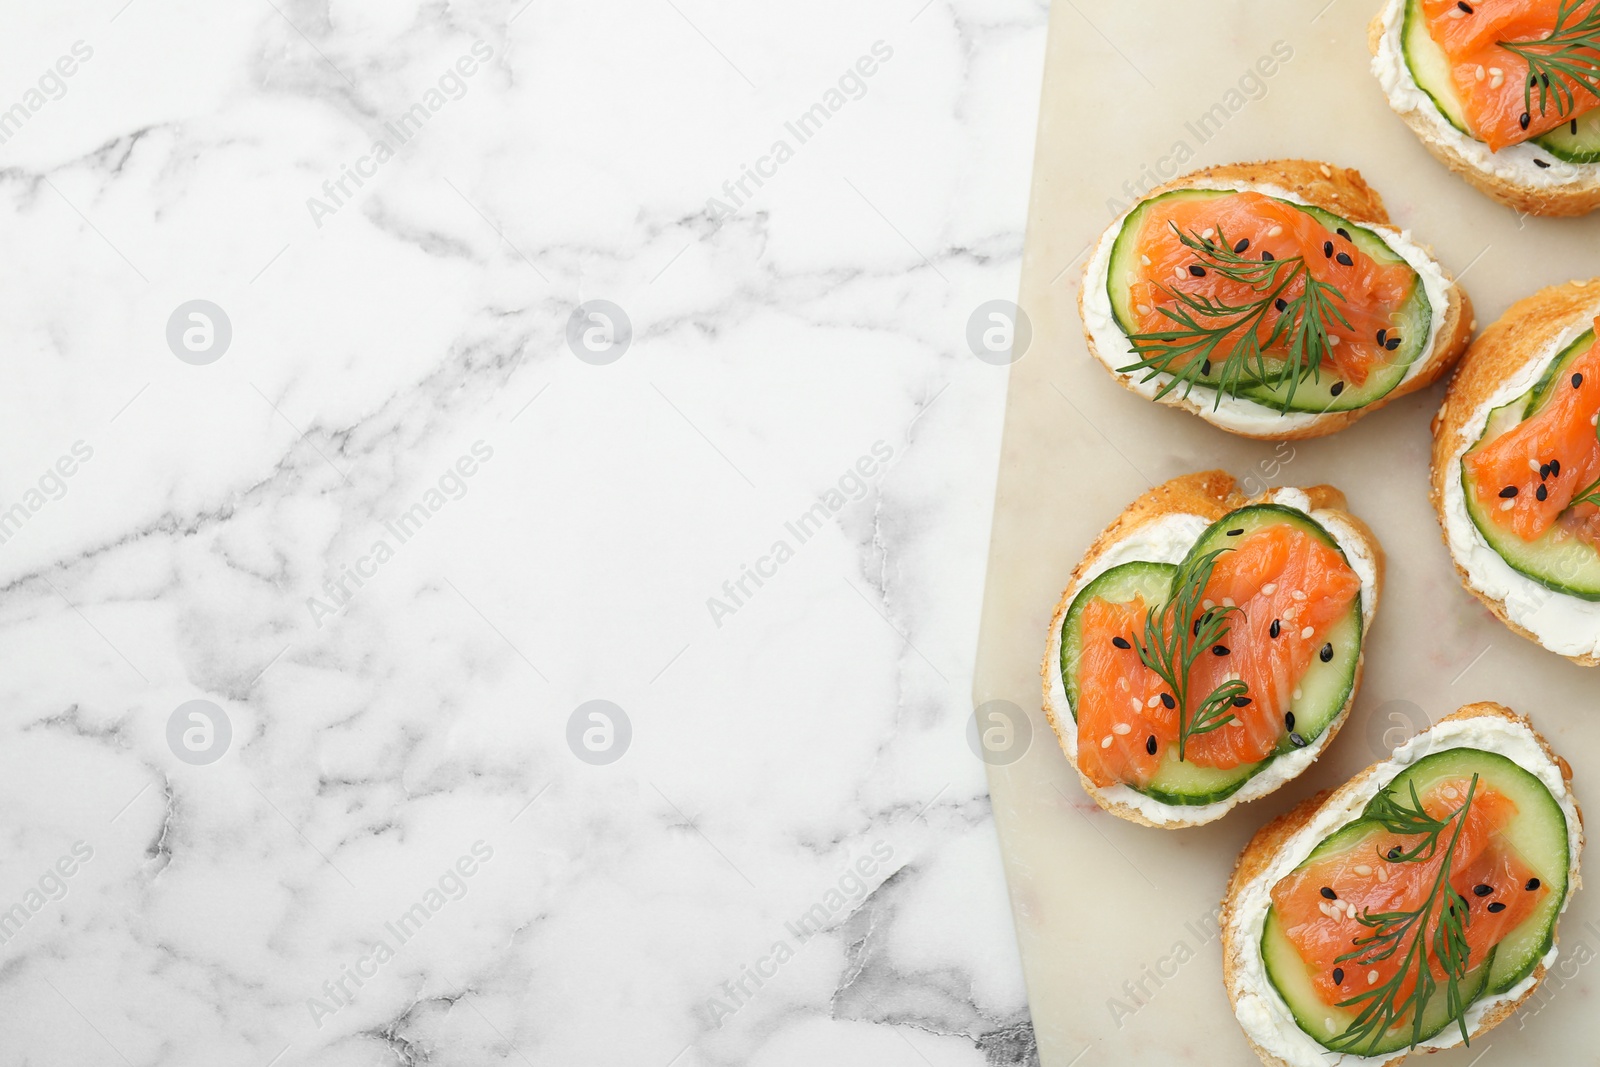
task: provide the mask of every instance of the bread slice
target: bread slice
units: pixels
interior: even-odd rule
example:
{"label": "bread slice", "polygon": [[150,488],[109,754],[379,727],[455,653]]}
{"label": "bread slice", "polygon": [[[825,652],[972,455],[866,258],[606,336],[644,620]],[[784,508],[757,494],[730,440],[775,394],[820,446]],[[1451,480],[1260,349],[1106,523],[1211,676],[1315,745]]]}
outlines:
{"label": "bread slice", "polygon": [[[1043,710],[1070,762],[1077,768],[1077,730],[1059,670],[1062,624],[1079,590],[1105,568],[1096,566],[1123,544],[1171,516],[1197,516],[1206,525],[1247,504],[1258,503],[1284,491],[1278,490],[1253,499],[1245,496],[1232,476],[1219,469],[1177,477],[1142,494],[1101,533],[1077,567],[1054,612],[1042,667]],[[1274,773],[1278,767],[1268,767],[1226,800],[1203,806],[1164,805],[1125,786],[1099,787],[1080,771],[1082,786],[1099,806],[1114,816],[1147,826],[1174,829],[1213,822],[1237,805],[1273,791],[1314,762],[1342,727],[1358,692],[1365,653],[1364,641],[1349,699],[1326,730],[1309,745],[1276,761],[1296,768],[1286,777]],[[1371,625],[1383,583],[1384,557],[1378,541],[1366,524],[1347,511],[1345,496],[1332,486],[1320,485],[1301,490],[1309,500],[1308,509],[1336,536],[1359,573],[1366,569],[1363,579],[1364,630]]]}
{"label": "bread slice", "polygon": [[[1457,368],[1433,424],[1430,496],[1440,523],[1443,538],[1464,586],[1515,632],[1548,648],[1553,642],[1522,624],[1530,620],[1521,607],[1478,587],[1463,557],[1463,545],[1473,541],[1482,545],[1482,537],[1451,501],[1460,493],[1460,456],[1476,442],[1475,421],[1505,383],[1532,370],[1532,363],[1549,358],[1565,338],[1586,331],[1600,312],[1600,278],[1549,287],[1512,305],[1505,314],[1479,336]],[[1600,665],[1600,656],[1593,652],[1570,654],[1551,649],[1584,666]],[[1530,579],[1520,580],[1530,590],[1544,590]],[[1547,590],[1539,595],[1576,600]],[[1595,607],[1596,623],[1600,628],[1600,607]]]}
{"label": "bread slice", "polygon": [[[1261,1009],[1274,1002],[1286,1020],[1289,1011],[1273,988],[1260,989],[1252,978],[1260,953],[1260,930],[1266,906],[1249,907],[1248,901],[1262,888],[1273,864],[1286,848],[1296,847],[1295,837],[1328,805],[1342,807],[1373,794],[1421,753],[1409,752],[1403,764],[1394,759],[1374,764],[1335,790],[1324,791],[1304,801],[1257,832],[1241,854],[1229,882],[1220,917],[1224,978],[1230,1001],[1254,1051],[1268,1067],[1314,1067],[1330,1061],[1320,1057],[1312,1061],[1284,1058],[1286,1050],[1260,1022]],[[1477,719],[1505,724],[1496,728],[1524,732],[1557,770],[1567,789],[1557,800],[1569,808],[1570,863],[1568,901],[1581,884],[1579,864],[1583,843],[1582,812],[1570,790],[1571,768],[1536,731],[1528,719],[1497,703],[1467,704],[1404,746],[1425,749],[1442,724]],[[1469,1019],[1469,1034],[1474,1040],[1510,1016],[1531,995],[1545,975],[1546,963],[1541,961],[1524,990],[1514,986],[1503,999],[1484,1010],[1476,1020]],[[1390,1067],[1409,1055],[1403,1051],[1376,1057],[1347,1057],[1340,1063]],[[1459,1033],[1449,1027],[1434,1039],[1448,1045],[1451,1034],[1459,1043]],[[1297,843],[1307,851],[1318,842],[1307,839]],[[1247,1011],[1241,1011],[1241,1001],[1252,1000]],[[1418,1051],[1434,1051],[1424,1044]]]}
{"label": "bread slice", "polygon": [[[1409,126],[1433,156],[1484,194],[1522,213],[1543,216],[1582,216],[1600,207],[1600,164],[1568,164],[1539,151],[1537,146],[1513,146],[1494,154],[1485,144],[1466,135],[1447,120],[1427,92],[1419,87],[1405,61],[1401,43],[1407,0],[1388,0],[1369,26],[1368,41],[1375,72],[1384,85],[1390,106]],[[1537,158],[1550,166],[1541,168],[1533,161]]]}
{"label": "bread slice", "polygon": [[[1297,440],[1328,435],[1349,426],[1364,415],[1436,381],[1462,353],[1475,327],[1470,300],[1453,278],[1427,252],[1427,261],[1442,280],[1448,298],[1442,326],[1436,331],[1431,348],[1391,392],[1364,407],[1346,411],[1283,414],[1271,408],[1236,399],[1258,415],[1256,420],[1232,417],[1226,408],[1214,411],[1215,391],[1199,388],[1186,397],[1180,388],[1159,399],[1160,403],[1186,410],[1229,432],[1257,440]],[[1275,160],[1214,166],[1185,175],[1152,189],[1145,199],[1180,188],[1252,188],[1291,200],[1299,199],[1379,232],[1386,238],[1402,236],[1391,223],[1381,198],[1355,170],[1307,160]],[[1125,215],[1118,218],[1100,239],[1100,250],[1087,261],[1078,301],[1090,351],[1125,388],[1152,400],[1158,382],[1142,383],[1143,373],[1117,373],[1116,368],[1130,363],[1125,349],[1111,348],[1124,335],[1114,327],[1098,338],[1090,323],[1099,320],[1089,305],[1105,299],[1104,258],[1123,225]]]}

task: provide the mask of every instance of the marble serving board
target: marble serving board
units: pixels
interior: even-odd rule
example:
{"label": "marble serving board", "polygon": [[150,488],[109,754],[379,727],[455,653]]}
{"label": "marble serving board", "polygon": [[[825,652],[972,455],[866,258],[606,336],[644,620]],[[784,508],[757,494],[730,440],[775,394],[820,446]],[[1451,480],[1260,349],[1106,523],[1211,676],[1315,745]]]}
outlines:
{"label": "marble serving board", "polygon": [[[1076,0],[1053,6],[1020,299],[1033,333],[1011,374],[974,694],[975,704],[1009,701],[1025,713],[1015,761],[990,763],[989,776],[1043,1067],[1255,1063],[1225,998],[1214,914],[1237,854],[1255,830],[1305,796],[1346,780],[1422,727],[1470,701],[1497,700],[1528,714],[1574,767],[1580,803],[1600,784],[1600,672],[1575,666],[1509,632],[1458,585],[1427,499],[1429,427],[1444,387],[1408,396],[1332,438],[1290,445],[1236,439],[1185,413],[1152,405],[1119,387],[1087,353],[1076,306],[1088,246],[1131,199],[1168,176],[1215,163],[1285,157],[1315,158],[1355,167],[1382,193],[1396,224],[1410,230],[1464,282],[1485,325],[1519,297],[1547,284],[1600,274],[1600,221],[1522,218],[1475,193],[1433,160],[1389,108],[1369,68],[1365,34],[1372,0],[1177,5],[1146,0]],[[1097,533],[1138,493],[1179,473],[1224,467],[1251,489],[1332,482],[1379,535],[1388,556],[1387,586],[1371,636],[1364,682],[1349,723],[1324,757],[1303,778],[1207,827],[1173,832],[1144,828],[1105,815],[1086,796],[1040,711],[1039,667],[1052,610],[1074,567]],[[1600,893],[1579,890],[1561,926],[1561,958],[1541,994],[1514,1018],[1471,1046],[1429,1060],[1439,1066],[1593,1062],[1593,994],[1600,968]]]}

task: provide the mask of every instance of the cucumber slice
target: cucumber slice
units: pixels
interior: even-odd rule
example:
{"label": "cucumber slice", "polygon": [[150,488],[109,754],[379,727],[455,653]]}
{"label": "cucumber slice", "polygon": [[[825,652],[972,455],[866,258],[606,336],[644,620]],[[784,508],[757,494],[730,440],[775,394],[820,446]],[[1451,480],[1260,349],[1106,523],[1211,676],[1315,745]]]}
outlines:
{"label": "cucumber slice", "polygon": [[1565,814],[1542,781],[1504,755],[1459,747],[1427,756],[1394,778],[1385,791],[1407,790],[1413,782],[1420,796],[1441,779],[1469,777],[1473,774],[1515,803],[1519,812],[1501,832],[1520,858],[1548,890],[1538,909],[1499,943],[1487,989],[1491,994],[1505,991],[1528,975],[1553,944],[1556,921],[1566,897],[1569,866],[1569,844]]}
{"label": "cucumber slice", "polygon": [[[1348,1029],[1359,1013],[1359,1007],[1339,1008],[1323,1003],[1313,984],[1313,974],[1283,931],[1274,909],[1268,911],[1260,947],[1268,977],[1284,1000],[1300,1029],[1324,1047]],[[1421,1040],[1428,1040],[1452,1024],[1443,989],[1439,987],[1424,1007]],[[1472,969],[1460,987],[1464,998],[1469,1004],[1483,995],[1493,964],[1492,952],[1490,958]],[[1380,1040],[1371,1052],[1364,1043],[1356,1050],[1363,1055],[1382,1055],[1406,1048],[1411,1044],[1411,1027],[1405,1025]]]}
{"label": "cucumber slice", "polygon": [[[1420,796],[1442,779],[1478,776],[1480,781],[1516,802],[1518,812],[1500,833],[1549,890],[1538,908],[1471,969],[1461,988],[1467,1002],[1506,991],[1529,975],[1553,944],[1556,921],[1567,896],[1570,853],[1565,816],[1558,802],[1538,778],[1503,755],[1470,748],[1455,748],[1429,755],[1397,774],[1380,793],[1405,791],[1414,783]],[[1325,1047],[1348,1027],[1360,1008],[1342,1009],[1324,1004],[1312,984],[1312,972],[1284,933],[1275,909],[1269,908],[1260,945],[1268,977],[1289,1007],[1299,1027]],[[1300,867],[1354,846],[1382,827],[1367,818],[1377,800],[1376,795],[1357,819],[1333,832],[1313,849]],[[1450,1025],[1441,987],[1424,1008],[1423,1040]],[[1401,1032],[1381,1042],[1372,1054],[1392,1052],[1410,1045],[1411,1029],[1403,1026]]]}
{"label": "cucumber slice", "polygon": [[[1365,384],[1359,387],[1344,382],[1337,396],[1332,392],[1339,378],[1327,371],[1296,384],[1293,400],[1285,404],[1288,386],[1270,386],[1251,376],[1239,384],[1236,395],[1279,411],[1320,412],[1350,410],[1366,406],[1393,390],[1405,376],[1407,369],[1431,348],[1432,307],[1419,277],[1415,279],[1410,296],[1396,313],[1402,344],[1382,366],[1374,366]],[[1136,247],[1150,206],[1168,199],[1202,199],[1232,195],[1232,190],[1178,189],[1142,202],[1128,215],[1114,243],[1107,274],[1107,290],[1117,324],[1128,336],[1139,331],[1131,294],[1131,285],[1143,275]],[[1357,248],[1381,264],[1410,266],[1373,231],[1317,207],[1281,201],[1311,216],[1330,231],[1344,228]],[[1196,388],[1215,392],[1219,379],[1215,372],[1197,377]]]}
{"label": "cucumber slice", "polygon": [[1432,38],[1419,0],[1408,0],[1402,34],[1402,52],[1415,83],[1433,102],[1442,116],[1455,128],[1470,138],[1477,139],[1467,126],[1460,100],[1453,83],[1451,62],[1441,46]]}
{"label": "cucumber slice", "polygon": [[1482,435],[1462,457],[1461,476],[1467,512],[1487,544],[1514,570],[1554,591],[1589,601],[1600,601],[1600,552],[1575,536],[1557,541],[1554,527],[1533,541],[1525,541],[1498,523],[1492,510],[1486,510],[1478,498],[1477,487],[1466,459],[1542,409],[1554,392],[1555,386],[1567,378],[1566,368],[1594,345],[1595,333],[1591,329],[1577,339],[1555,359],[1533,389],[1491,412]]}
{"label": "cucumber slice", "polygon": [[1533,142],[1544,148],[1554,156],[1568,162],[1581,164],[1600,162],[1600,108],[1596,108],[1537,138]]}
{"label": "cucumber slice", "polygon": [[[1295,717],[1295,732],[1307,746],[1326,732],[1350,698],[1360,655],[1364,620],[1359,593],[1348,614],[1328,630],[1327,640],[1334,645],[1334,657],[1326,663],[1315,657],[1299,683],[1299,696],[1290,705]],[[1171,594],[1171,584],[1179,566],[1133,561],[1107,570],[1078,592],[1063,621],[1060,667],[1069,705],[1075,720],[1080,691],[1079,667],[1082,649],[1082,612],[1090,600],[1098,597],[1112,603],[1125,603],[1139,596],[1154,609],[1164,605]],[[1303,746],[1295,745],[1286,730],[1277,750],[1262,761],[1227,769],[1205,767],[1177,760],[1176,746],[1169,746],[1149,783],[1138,791],[1174,807],[1203,805],[1227,799],[1278,756]],[[1190,550],[1188,559],[1233,541],[1232,529],[1248,532],[1264,526],[1289,522],[1344,554],[1336,541],[1320,524],[1299,510],[1265,503],[1236,510],[1210,526]]]}

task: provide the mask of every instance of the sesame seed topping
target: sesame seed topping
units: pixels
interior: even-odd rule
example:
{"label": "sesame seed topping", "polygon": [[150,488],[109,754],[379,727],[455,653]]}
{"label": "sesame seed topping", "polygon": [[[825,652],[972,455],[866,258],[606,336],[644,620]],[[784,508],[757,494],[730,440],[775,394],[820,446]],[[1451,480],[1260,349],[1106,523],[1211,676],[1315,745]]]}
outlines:
{"label": "sesame seed topping", "polygon": [[1529,129],[1531,122],[1531,115],[1527,112],[1523,112],[1519,119],[1520,128],[1525,131]]}
{"label": "sesame seed topping", "polygon": [[1510,511],[1514,506],[1514,501],[1507,499],[1502,502],[1499,506],[1499,510],[1503,511]]}
{"label": "sesame seed topping", "polygon": [[[1346,384],[1342,381],[1336,381],[1330,388],[1330,394],[1333,396],[1337,396],[1341,394]],[[1332,341],[1334,338],[1330,338]]]}
{"label": "sesame seed topping", "polygon": [[1325,258],[1330,258],[1333,254],[1333,245],[1331,241],[1325,241],[1323,247]]}
{"label": "sesame seed topping", "polygon": [[1320,889],[1320,893],[1325,899],[1332,900],[1337,899],[1337,895],[1331,887],[1325,886]]}
{"label": "sesame seed topping", "polygon": [[1207,359],[1202,362],[1202,375],[1210,375],[1212,368],[1211,360]]}
{"label": "sesame seed topping", "polygon": [[1300,700],[1302,696],[1302,691],[1298,686],[1293,690],[1292,699],[1296,701]]}
{"label": "sesame seed topping", "polygon": [[1487,884],[1480,883],[1474,886],[1472,891],[1475,896],[1481,897],[1489,895],[1493,892],[1493,887]]}
{"label": "sesame seed topping", "polygon": [[1379,977],[1379,972],[1375,969],[1368,971],[1366,978],[1367,984],[1371,985],[1376,983]]}
{"label": "sesame seed topping", "polygon": [[1281,625],[1280,620],[1274,619],[1269,629],[1269,636],[1272,638],[1276,638],[1280,635]]}
{"label": "sesame seed topping", "polygon": [[1306,593],[1302,590],[1297,589],[1290,592],[1292,599],[1296,601],[1305,601],[1307,597]]}
{"label": "sesame seed topping", "polygon": [[1212,651],[1214,655],[1219,657],[1229,655],[1230,651],[1227,646],[1219,644],[1212,647]]}
{"label": "sesame seed topping", "polygon": [[1325,643],[1320,651],[1319,656],[1320,660],[1325,663],[1330,662],[1333,657],[1334,651],[1331,643]]}
{"label": "sesame seed topping", "polygon": [[1267,231],[1267,236],[1274,237],[1282,234],[1283,230],[1281,225],[1274,225]]}
{"label": "sesame seed topping", "polygon": [[1252,698],[1245,696],[1234,697],[1232,703],[1234,707],[1244,707],[1250,705],[1252,702]]}
{"label": "sesame seed topping", "polygon": [[1383,867],[1376,868],[1376,874],[1380,883],[1386,883],[1388,879],[1387,869]]}
{"label": "sesame seed topping", "polygon": [[1542,502],[1548,499],[1548,491],[1546,486],[1542,484],[1537,487],[1535,494],[1537,500]]}
{"label": "sesame seed topping", "polygon": [[1157,696],[1150,696],[1146,702],[1146,706],[1150,708],[1156,707],[1160,702],[1160,698]]}
{"label": "sesame seed topping", "polygon": [[1192,264],[1188,266],[1188,273],[1193,276],[1198,277],[1202,277],[1206,276],[1206,269],[1202,266],[1198,264]]}
{"label": "sesame seed topping", "polygon": [[1517,496],[1519,491],[1518,487],[1514,485],[1508,485],[1501,489],[1498,495],[1502,498],[1513,498]]}
{"label": "sesame seed topping", "polygon": [[1397,844],[1389,850],[1386,857],[1391,861],[1395,861],[1400,857],[1402,850]]}
{"label": "sesame seed topping", "polygon": [[1353,872],[1360,876],[1369,876],[1373,873],[1370,865],[1363,864],[1359,864],[1352,867]]}
{"label": "sesame seed topping", "polygon": [[1487,907],[1487,911],[1491,913],[1497,913],[1505,910],[1506,906],[1504,903],[1498,901],[1489,904]]}
{"label": "sesame seed topping", "polygon": [[1321,164],[1319,168],[1324,177],[1332,177],[1332,172],[1330,168],[1327,164]]}
{"label": "sesame seed topping", "polygon": [[1333,980],[1336,985],[1342,985],[1344,980],[1344,973],[1343,968],[1335,967],[1332,972],[1332,976]]}
{"label": "sesame seed topping", "polygon": [[1386,342],[1387,328],[1377,330],[1376,339],[1378,344],[1382,345]]}
{"label": "sesame seed topping", "polygon": [[1120,736],[1126,735],[1131,732],[1131,725],[1124,723],[1118,723],[1113,726],[1113,734]]}
{"label": "sesame seed topping", "polygon": [[1552,459],[1549,464],[1550,474],[1553,477],[1558,477],[1561,469],[1559,459]]}
{"label": "sesame seed topping", "polygon": [[1402,338],[1398,335],[1391,335],[1384,345],[1385,349],[1391,351],[1396,350],[1402,342]]}
{"label": "sesame seed topping", "polygon": [[1327,336],[1327,341],[1330,347],[1335,347],[1341,342],[1341,338],[1335,334],[1331,334]]}
{"label": "sesame seed topping", "polygon": [[1169,710],[1175,709],[1175,700],[1172,694],[1168,693],[1161,693],[1159,699],[1163,706]]}
{"label": "sesame seed topping", "polygon": [[1299,733],[1291,732],[1289,736],[1292,745],[1297,748],[1304,747],[1306,743]]}
{"label": "sesame seed topping", "polygon": [[1287,301],[1281,297],[1275,299],[1274,304],[1277,310],[1281,312],[1286,310],[1287,306]]}
{"label": "sesame seed topping", "polygon": [[1155,735],[1149,735],[1145,744],[1145,748],[1148,754],[1155,755],[1157,748],[1157,741]]}
{"label": "sesame seed topping", "polygon": [[1225,607],[1233,607],[1237,606],[1232,597],[1224,597],[1222,602]]}
{"label": "sesame seed topping", "polygon": [[1581,386],[1583,381],[1583,376],[1581,372],[1573,374],[1570,379],[1572,387],[1577,388]]}
{"label": "sesame seed topping", "polygon": [[1269,595],[1275,593],[1278,588],[1276,582],[1268,582],[1263,585],[1260,590],[1262,594]]}
{"label": "sesame seed topping", "polygon": [[1529,879],[1525,886],[1525,891],[1533,891],[1538,889],[1541,883],[1537,877]]}
{"label": "sesame seed topping", "polygon": [[1538,168],[1542,169],[1549,169],[1550,163],[1542,159],[1536,157],[1533,161]]}
{"label": "sesame seed topping", "polygon": [[1345,266],[1353,266],[1353,259],[1348,253],[1340,252],[1336,257],[1337,262]]}
{"label": "sesame seed topping", "polygon": [[1112,640],[1113,645],[1120,649],[1127,650],[1132,648],[1131,644],[1127,639],[1120,636],[1115,636]]}
{"label": "sesame seed topping", "polygon": [[1473,14],[1473,8],[1464,0],[1458,0],[1457,7],[1463,12],[1468,15]]}
{"label": "sesame seed topping", "polygon": [[1306,626],[1301,631],[1300,635],[1302,639],[1308,639],[1314,635],[1314,628],[1310,626]]}
{"label": "sesame seed topping", "polygon": [[1113,739],[1111,735],[1106,735],[1101,742],[1101,747],[1104,749],[1110,747],[1113,742]]}
{"label": "sesame seed topping", "polygon": [[1530,470],[1536,473],[1540,472],[1541,466],[1537,460],[1531,458],[1527,461]]}
{"label": "sesame seed topping", "polygon": [[1477,81],[1483,81],[1485,78],[1485,68],[1481,65],[1477,65],[1475,73],[1475,77]]}
{"label": "sesame seed topping", "polygon": [[1286,728],[1292,730],[1295,723],[1295,718],[1292,711],[1286,713],[1284,717]]}
{"label": "sesame seed topping", "polygon": [[1244,238],[1235,243],[1233,250],[1235,254],[1241,254],[1248,249],[1250,242],[1248,238]]}
{"label": "sesame seed topping", "polygon": [[1264,262],[1273,262],[1275,257],[1270,251],[1262,250],[1261,257]]}
{"label": "sesame seed topping", "polygon": [[[1227,536],[1238,536],[1243,534],[1244,530],[1241,528],[1231,530],[1227,531]],[[1230,603],[1226,597],[1223,602]]]}

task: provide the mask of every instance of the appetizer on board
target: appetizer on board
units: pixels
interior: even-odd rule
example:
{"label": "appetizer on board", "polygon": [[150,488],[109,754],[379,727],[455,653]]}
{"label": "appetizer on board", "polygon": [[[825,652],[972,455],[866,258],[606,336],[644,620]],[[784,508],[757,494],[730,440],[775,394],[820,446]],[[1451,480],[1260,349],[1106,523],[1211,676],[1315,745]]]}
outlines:
{"label": "appetizer on board", "polygon": [[1513,630],[1585,666],[1600,664],[1600,412],[1600,345],[1595,334],[1600,311],[1600,279],[1548,288],[1515,304],[1477,339],[1462,362],[1433,425],[1432,497],[1447,545],[1464,585]]}
{"label": "appetizer on board", "polygon": [[1241,855],[1224,900],[1221,925],[1226,987],[1238,1021],[1263,1063],[1276,1067],[1315,1067],[1326,1063],[1392,1065],[1414,1050],[1432,1051],[1475,1040],[1511,1015],[1556,961],[1556,923],[1578,885],[1583,835],[1581,814],[1570,788],[1571,770],[1524,718],[1500,705],[1480,702],[1460,709],[1336,790],[1312,797],[1258,832]]}
{"label": "appetizer on board", "polygon": [[1208,168],[1160,187],[1117,219],[1104,234],[1088,260],[1078,302],[1091,353],[1127,388],[1151,400],[1187,410],[1224,430],[1247,437],[1274,440],[1316,437],[1341,430],[1368,412],[1434,382],[1464,350],[1473,325],[1468,297],[1426,248],[1390,224],[1381,200],[1356,171],[1311,161],[1286,160]]}
{"label": "appetizer on board", "polygon": [[1540,215],[1568,216],[1588,213],[1600,204],[1600,0],[1389,0],[1368,29],[1374,70],[1394,111],[1404,119],[1433,155],[1477,189],[1519,211]]}
{"label": "appetizer on board", "polygon": [[1365,636],[1376,608],[1382,576],[1382,552],[1367,526],[1346,511],[1342,494],[1328,486],[1279,489],[1251,501],[1224,471],[1211,471],[1176,478],[1142,495],[1104,531],[1076,570],[1053,615],[1042,670],[1044,711],[1091,798],[1109,813],[1148,826],[1175,828],[1214,822],[1238,804],[1271,792],[1309,767],[1345,722],[1359,684]]}

